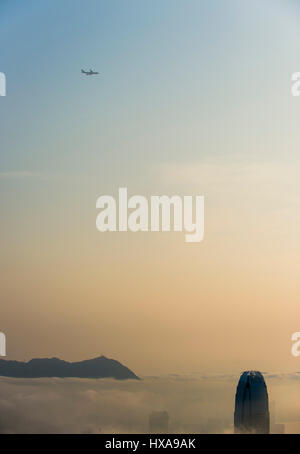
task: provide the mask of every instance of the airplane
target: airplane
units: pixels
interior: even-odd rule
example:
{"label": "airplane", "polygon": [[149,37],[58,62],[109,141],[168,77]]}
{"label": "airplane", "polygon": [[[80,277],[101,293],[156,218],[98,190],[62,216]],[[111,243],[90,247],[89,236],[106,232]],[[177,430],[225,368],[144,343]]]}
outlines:
{"label": "airplane", "polygon": [[98,72],[94,72],[91,68],[89,71],[85,71],[82,69],[81,68],[81,73],[86,75],[88,76],[93,75],[97,75],[100,73]]}

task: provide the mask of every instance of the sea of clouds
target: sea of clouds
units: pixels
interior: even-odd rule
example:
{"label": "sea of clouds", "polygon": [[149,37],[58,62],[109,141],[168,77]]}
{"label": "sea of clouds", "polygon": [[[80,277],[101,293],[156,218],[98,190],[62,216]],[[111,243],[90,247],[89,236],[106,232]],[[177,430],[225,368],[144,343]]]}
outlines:
{"label": "sea of clouds", "polygon": [[[173,375],[163,377],[146,377],[139,381],[132,380],[122,381],[103,379],[99,380],[81,379],[20,379],[0,378],[0,433],[116,433],[149,433],[149,415],[154,411],[167,411],[169,415],[169,433],[232,433],[235,390],[239,376],[181,376]],[[292,432],[300,431],[300,374],[280,375],[266,375],[273,418],[278,422],[287,423],[286,427],[293,427]]]}

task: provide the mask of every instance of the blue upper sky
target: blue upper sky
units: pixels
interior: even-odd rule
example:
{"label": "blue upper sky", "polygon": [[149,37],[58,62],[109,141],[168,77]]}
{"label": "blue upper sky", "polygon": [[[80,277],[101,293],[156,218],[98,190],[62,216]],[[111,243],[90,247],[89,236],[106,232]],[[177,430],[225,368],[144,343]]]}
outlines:
{"label": "blue upper sky", "polygon": [[[228,134],[232,143],[234,130],[243,130],[243,111],[248,110],[251,119],[253,104],[258,114],[263,102],[265,117],[275,106],[285,102],[291,72],[295,71],[299,60],[300,44],[298,27],[299,11],[293,1],[280,2],[275,0],[254,1],[249,3],[234,0],[190,1],[171,0],[144,2],[134,0],[110,2],[103,0],[29,0],[25,2],[16,0],[1,0],[0,13],[1,60],[0,70],[6,73],[8,95],[0,107],[2,145],[5,155],[1,160],[1,172],[20,170],[58,172],[90,170],[98,163],[97,156],[101,154],[105,164],[113,157],[140,160],[147,165],[158,160],[198,159],[201,146],[201,155],[226,153]],[[98,78],[86,80],[80,74],[80,68],[98,70],[102,74]],[[259,136],[260,122],[253,124],[252,133]],[[90,164],[82,160],[81,148]],[[275,116],[274,121],[281,124],[282,119]],[[269,125],[265,120],[265,133]],[[181,148],[187,143],[183,154]]]}

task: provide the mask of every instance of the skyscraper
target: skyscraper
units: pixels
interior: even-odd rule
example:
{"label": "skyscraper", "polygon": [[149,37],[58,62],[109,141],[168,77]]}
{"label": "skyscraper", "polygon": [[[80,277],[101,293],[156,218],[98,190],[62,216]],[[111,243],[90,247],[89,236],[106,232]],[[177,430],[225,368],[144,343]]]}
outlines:
{"label": "skyscraper", "polygon": [[153,411],[149,416],[149,432],[155,434],[155,433],[160,434],[167,434],[168,432],[169,419],[169,415],[167,411]]}
{"label": "skyscraper", "polygon": [[267,389],[263,375],[257,371],[244,371],[241,376],[237,388],[235,399],[235,406],[234,421],[235,433],[252,433],[269,434],[270,430],[270,422],[269,411],[268,394]]}

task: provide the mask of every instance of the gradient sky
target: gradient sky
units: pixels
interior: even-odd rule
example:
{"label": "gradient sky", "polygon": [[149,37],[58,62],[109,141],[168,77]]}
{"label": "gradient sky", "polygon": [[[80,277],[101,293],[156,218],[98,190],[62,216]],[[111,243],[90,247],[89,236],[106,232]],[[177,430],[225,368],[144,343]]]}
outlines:
{"label": "gradient sky", "polygon": [[[300,143],[299,126],[300,100],[290,95],[291,74],[300,70],[300,9],[297,1],[287,0],[226,0],[153,0],[148,2],[114,0],[0,0],[0,70],[7,76],[7,96],[0,99],[0,121],[1,297],[0,330],[6,333],[9,359],[29,359],[36,356],[58,356],[72,361],[104,354],[119,360],[139,374],[175,372],[238,372],[244,369],[287,371],[299,370],[300,360],[291,357],[291,334],[300,330],[299,287],[299,151]],[[96,199],[102,194],[116,194],[121,186],[128,187],[129,194],[206,195],[206,228],[204,243],[186,244],[182,233],[99,233],[96,229]],[[87,78],[79,72],[81,68],[99,70],[100,76]]]}

